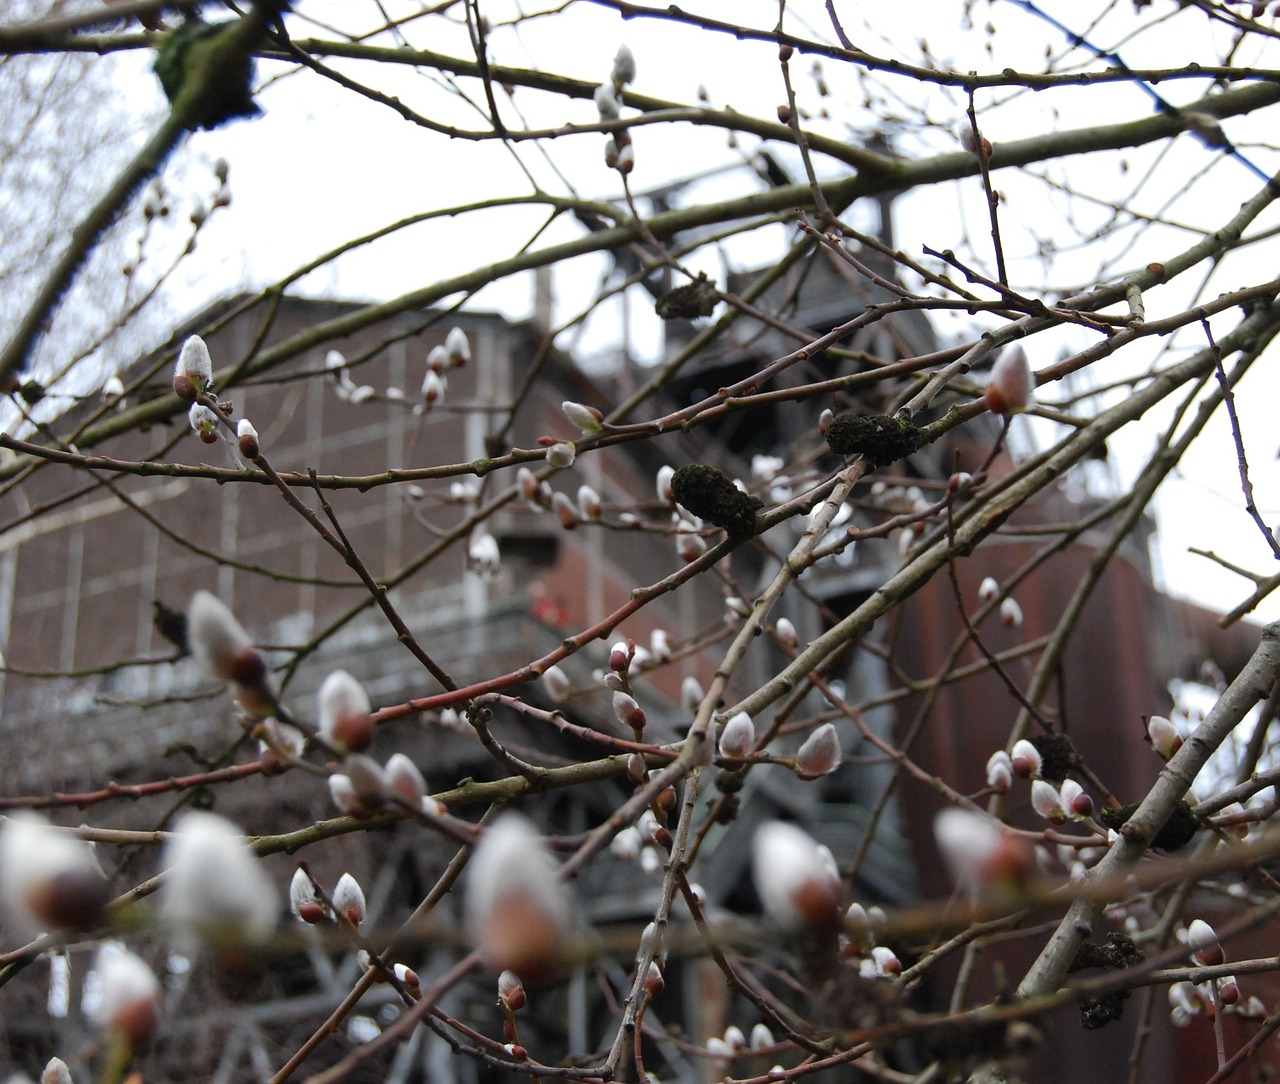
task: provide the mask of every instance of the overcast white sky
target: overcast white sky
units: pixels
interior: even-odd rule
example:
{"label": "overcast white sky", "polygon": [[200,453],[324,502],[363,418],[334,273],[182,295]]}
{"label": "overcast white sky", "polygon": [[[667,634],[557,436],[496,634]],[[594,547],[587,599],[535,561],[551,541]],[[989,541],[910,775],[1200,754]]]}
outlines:
{"label": "overcast white sky", "polygon": [[[195,191],[208,187],[201,175],[220,155],[230,160],[234,207],[207,230],[172,304],[183,315],[240,286],[261,287],[333,245],[426,209],[530,190],[512,152],[494,143],[451,141],[415,128],[387,109],[314,79],[285,76],[262,93],[266,118],[195,136],[173,164]],[[618,43],[627,42],[638,60],[637,91],[691,103],[704,85],[713,103],[771,117],[784,96],[774,48],[721,35],[691,34],[666,19],[623,20],[605,8],[579,3],[565,13],[504,27],[516,3],[485,0],[481,7],[496,26],[490,42],[493,60],[603,81]],[[1230,433],[1221,419],[1206,435],[1155,505],[1162,543],[1158,558],[1166,588],[1224,610],[1247,594],[1247,582],[1185,552],[1189,546],[1207,547],[1238,563],[1269,574],[1276,562],[1243,511]],[[1192,233],[1163,227],[1121,231],[1104,246],[1075,240],[1112,217],[1106,206],[1070,201],[1042,181],[1005,170],[995,180],[1006,199],[1003,219],[1012,280],[1029,292],[1084,287],[1178,252],[1193,241]],[[1059,35],[1007,0],[972,4],[974,27],[961,23],[962,5],[951,0],[914,0],[902,5],[836,3],[851,37],[871,52],[921,62],[924,48],[942,64],[965,70],[1030,69],[1067,50]],[[305,292],[351,298],[386,298],[510,253],[542,222],[538,211],[487,211],[482,215],[438,220],[349,256],[303,282]],[[1041,171],[1053,180],[1108,200],[1138,191],[1132,202],[1153,213],[1170,197],[1172,218],[1213,229],[1259,186],[1242,167],[1221,161],[1205,179],[1183,188],[1216,158],[1186,135],[1167,150],[1089,156]],[[822,66],[832,96],[819,98],[808,59],[797,58],[792,67],[802,105],[831,114],[811,122],[816,131],[861,139],[881,122],[863,106],[865,95],[883,96],[876,112],[894,111],[897,147],[908,155],[956,149],[953,131],[963,118],[964,96],[883,76],[866,83],[830,61]],[[978,100],[986,134],[998,143],[1042,131],[1150,115],[1152,105],[1138,90],[1125,87],[992,94]],[[990,265],[981,190],[973,183],[912,194],[897,203],[897,244],[910,253],[952,247]],[[739,161],[757,142],[732,151],[714,130],[668,125],[637,129],[634,186],[641,190],[699,170]],[[1237,393],[1258,501],[1269,523],[1280,522],[1274,366],[1264,360]],[[560,178],[531,143],[514,152],[545,188],[596,197],[618,195],[617,177],[604,167],[598,133],[549,143]],[[1121,46],[1129,64],[1170,66],[1202,58],[1203,23],[1169,5],[1167,24]],[[1198,287],[1207,296],[1270,276],[1265,252],[1250,250],[1225,262],[1207,285],[1193,276],[1147,298],[1149,318],[1183,308]],[[468,128],[484,127],[479,113],[426,75],[405,68],[388,89],[433,118]],[[558,316],[568,316],[588,304],[606,263],[587,257],[557,272]],[[1110,45],[1132,20],[1132,4],[1046,2],[1044,7],[1083,30],[1096,10],[1112,10],[1093,34]],[[515,102],[534,126],[594,121],[594,106],[518,91]],[[1112,442],[1118,485],[1127,485],[1159,430],[1157,417]],[[518,317],[528,314],[533,285],[521,278],[483,290],[473,305]],[[354,0],[300,1],[299,10],[354,28],[376,19],[375,5]],[[578,347],[587,354],[612,354],[621,346],[615,305],[593,320]],[[732,6],[708,2],[690,6],[766,28],[777,22],[777,3],[740,0]],[[160,104],[145,56],[122,62],[122,89],[142,106]],[[769,260],[783,240],[776,234],[726,246],[718,258],[746,268]],[[1067,329],[1026,344],[1036,368],[1087,344],[1087,337]],[[634,351],[655,358],[661,346],[651,306],[637,299],[631,310]],[[788,28],[832,41],[820,1],[788,4]],[[430,48],[469,56],[464,32],[447,37],[434,19]],[[1161,86],[1174,101],[1192,100],[1209,88],[1190,82]],[[1141,368],[1171,344],[1154,343],[1120,364]],[[578,227],[569,222],[553,225],[540,244],[574,235]],[[942,321],[943,335],[980,330],[984,324]],[[1269,147],[1249,149],[1265,169],[1280,167]],[[1063,246],[1050,261],[1037,252],[1041,237]],[[744,191],[746,171],[711,183]],[[1190,332],[1171,347],[1191,350],[1203,344]],[[1236,57],[1280,68],[1280,56]],[[1248,143],[1252,130],[1228,128],[1238,143]],[[1280,618],[1280,600],[1273,600],[1262,615]],[[798,168],[796,155],[774,147],[782,160]],[[708,255],[706,270],[719,274],[722,265]],[[333,64],[359,78],[360,66]],[[1272,213],[1256,229],[1278,224]],[[1113,366],[1098,379],[1122,376]]]}

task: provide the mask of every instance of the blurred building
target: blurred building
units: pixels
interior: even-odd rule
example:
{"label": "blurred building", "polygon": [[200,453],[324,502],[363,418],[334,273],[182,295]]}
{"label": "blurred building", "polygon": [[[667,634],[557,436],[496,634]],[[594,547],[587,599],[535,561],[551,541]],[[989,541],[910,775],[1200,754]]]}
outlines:
{"label": "blurred building", "polygon": [[[552,476],[550,485],[571,500],[588,484],[604,499],[603,523],[566,526],[516,497],[488,520],[501,560],[485,573],[468,569],[469,517],[510,489],[514,472],[487,473],[487,458],[549,436],[572,439],[562,400],[609,407],[612,385],[589,379],[529,327],[481,314],[414,313],[312,348],[284,368],[235,384],[234,415],[251,418],[274,468],[302,475],[293,490],[329,530],[339,527],[431,661],[460,685],[519,669],[625,604],[636,586],[656,584],[680,566],[653,481],[660,466],[706,461],[782,500],[835,461],[812,452],[822,409],[886,410],[906,383],[858,385],[753,411],[728,411],[682,435],[620,444]],[[139,432],[127,427],[91,451],[112,460],[156,464],[143,472],[28,466],[0,503],[5,796],[91,791],[198,773],[231,757],[242,737],[228,698],[165,638],[155,620],[204,588],[224,599],[282,669],[285,701],[309,716],[319,681],[339,667],[359,678],[378,707],[436,693],[442,686],[390,628],[351,568],[271,485],[200,478],[201,466],[239,470],[227,446],[201,444],[182,418]],[[963,629],[952,587],[941,574],[821,675],[860,711],[862,730],[813,691],[795,698],[796,718],[827,711],[839,724],[847,764],[818,784],[803,784],[782,767],[719,780],[737,813],[709,830],[697,870],[711,912],[723,917],[759,912],[749,873],[750,839],[766,819],[795,820],[832,849],[861,901],[894,905],[947,895],[928,827],[940,799],[869,740],[911,741],[915,761],[972,793],[1017,708],[1002,682],[984,670],[924,692]],[[1207,647],[1198,615],[1155,594],[1141,537],[1129,540],[1087,608],[1063,665],[1055,714],[1118,796],[1141,794],[1158,765],[1115,753],[1114,732],[1167,707],[1166,681],[1191,674],[1210,649],[1229,674],[1253,648],[1248,633]],[[319,941],[251,986],[190,989],[181,1050],[218,1081],[250,1080],[297,1048],[356,975],[353,951]],[[679,366],[661,394],[670,410],[696,402],[894,296],[823,253],[784,274],[756,304],[775,319],[741,319],[722,343]],[[599,987],[624,990],[637,928],[654,910],[658,879],[608,854],[586,869],[576,890],[603,942],[621,945],[544,997],[523,1038],[532,1050],[594,1050],[614,1020]],[[666,632],[677,660],[637,681],[655,739],[672,739],[689,720],[678,698],[684,676],[710,681],[725,620],[724,585],[705,576],[691,589],[661,597],[564,664],[575,685],[588,686],[614,639]],[[202,313],[125,375],[130,403],[167,389],[175,350],[189,332],[202,333],[220,370],[357,307],[284,297],[269,319],[237,298]],[[453,849],[408,824],[321,849],[312,866],[329,883],[349,868],[370,893],[371,920],[405,914],[437,879]],[[715,1064],[682,1057],[679,1043],[719,1034],[743,1012],[710,962],[672,967],[651,1044],[691,1084],[716,1074]],[[826,559],[802,579],[809,604],[787,596],[780,609],[807,642],[866,600],[901,562],[898,538],[875,538]],[[461,721],[430,711],[382,727],[372,755],[408,752],[436,791],[504,773]],[[859,325],[779,378],[780,388],[873,372],[886,362],[939,349],[926,319],[909,310]],[[334,815],[323,780],[292,773],[192,795],[262,835]],[[1015,653],[1052,628],[1094,551],[1087,532],[1017,587],[1025,626],[983,628],[989,648],[1015,652],[1009,671],[1024,680],[1034,657]],[[868,478],[839,528],[873,525],[891,502],[939,492],[952,472],[980,462],[994,431],[925,451]],[[547,830],[569,838],[596,826],[625,800],[631,784],[620,778],[540,796],[529,804]],[[1093,1064],[1122,1064],[1134,1021],[1083,1038],[1066,1017],[1049,1038],[1048,1080],[1084,1080]],[[478,1081],[502,1076],[423,1034],[377,1070],[385,1080]],[[516,755],[564,763],[601,755],[602,749],[495,705],[494,730]],[[1015,529],[959,563],[960,591],[970,606],[985,575],[1006,582],[1042,545]],[[14,1063],[32,1068],[50,1033],[46,1005],[13,1005],[19,983],[0,990],[0,1013]],[[736,552],[726,570],[749,597],[767,583],[797,536],[786,524]],[[148,829],[165,822],[178,797],[165,794],[60,812],[60,819]],[[470,337],[471,363],[450,370],[443,401],[418,413],[427,354],[456,326]],[[1088,487],[1080,480],[1019,513],[1014,529],[1081,517]],[[320,1047],[316,1068],[395,1016],[386,992],[360,1008],[361,1028]],[[605,692],[590,692],[562,706],[569,720],[621,736]],[[96,399],[73,406],[51,426],[60,442],[118,415]],[[786,661],[781,647],[759,642],[732,689],[743,694]],[[406,960],[427,978],[455,958],[456,945],[441,934]],[[496,1029],[488,990],[443,1005],[483,1031]],[[386,472],[472,463],[474,476],[398,480]],[[84,1039],[75,1009],[53,1021],[60,1048]],[[1178,1080],[1167,1050],[1154,1049],[1145,1080]],[[945,1007],[945,975],[916,993],[915,1007]],[[696,341],[698,325],[670,324],[670,356]],[[904,1072],[924,1067],[923,1052],[906,1046],[893,1055]],[[306,471],[352,480],[338,488],[310,488]],[[295,861],[281,854],[268,860],[283,887]],[[516,691],[540,708],[554,707],[537,684]],[[890,262],[864,251],[861,260],[889,280]],[[621,516],[639,502],[644,531]],[[85,970],[72,953],[71,987]]]}

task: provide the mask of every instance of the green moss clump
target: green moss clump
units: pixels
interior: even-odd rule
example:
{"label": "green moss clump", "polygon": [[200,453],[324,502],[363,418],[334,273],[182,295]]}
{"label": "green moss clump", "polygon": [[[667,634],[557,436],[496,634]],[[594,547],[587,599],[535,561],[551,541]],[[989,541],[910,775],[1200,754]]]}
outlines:
{"label": "green moss clump", "polygon": [[[244,48],[234,41],[240,20],[207,23],[196,17],[189,18],[163,38],[153,65],[154,70],[169,101],[175,104],[186,90],[189,79],[213,79],[212,72],[217,71],[217,82],[202,91],[201,114],[192,119],[195,127],[212,130],[235,118],[250,118],[259,115],[261,111],[253,99],[255,67],[252,54],[246,51],[232,56],[230,50]],[[220,50],[227,50],[226,58],[218,55]]]}
{"label": "green moss clump", "polygon": [[1040,774],[1046,781],[1060,785],[1078,763],[1078,757],[1072,740],[1065,734],[1044,734],[1029,738],[1030,742],[1040,754],[1042,759]]}
{"label": "green moss clump", "polygon": [[[1152,842],[1153,846],[1166,851],[1175,851],[1186,845],[1194,836],[1199,827],[1200,822],[1185,801],[1179,801],[1167,821],[1156,834]],[[1099,818],[1104,826],[1119,831],[1138,808],[1138,802],[1117,808],[1105,808],[1099,811]]]}
{"label": "green moss clump", "polygon": [[739,490],[719,469],[703,464],[690,464],[676,470],[671,483],[672,493],[679,504],[694,515],[725,530],[732,539],[742,540],[750,537],[756,533],[757,519],[756,512],[762,501]]}
{"label": "green moss clump", "polygon": [[847,412],[835,417],[829,425],[826,436],[828,446],[833,453],[844,456],[860,454],[876,467],[886,466],[916,452],[924,444],[921,430],[909,421],[886,415],[857,416]]}
{"label": "green moss clump", "polygon": [[[1107,935],[1108,944],[1104,946],[1086,942],[1081,945],[1068,969],[1069,973],[1083,970],[1100,969],[1123,969],[1143,961],[1145,957],[1131,938],[1122,933],[1112,932]],[[1129,990],[1119,990],[1097,996],[1083,996],[1080,1001],[1081,1026],[1087,1030],[1095,1030],[1122,1017],[1125,1002],[1131,994]]]}

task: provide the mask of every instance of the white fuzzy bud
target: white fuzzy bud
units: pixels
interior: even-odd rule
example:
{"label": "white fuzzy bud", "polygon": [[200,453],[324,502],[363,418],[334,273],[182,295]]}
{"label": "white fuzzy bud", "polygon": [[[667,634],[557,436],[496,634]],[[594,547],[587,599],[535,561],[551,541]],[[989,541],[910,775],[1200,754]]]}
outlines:
{"label": "white fuzzy bud", "polygon": [[437,403],[443,401],[447,390],[447,378],[432,369],[428,369],[424,377],[421,390],[421,398],[424,406],[429,409]]}
{"label": "white fuzzy bud", "polygon": [[190,426],[201,438],[206,443],[213,443],[211,438],[216,439],[216,434],[219,423],[219,419],[212,409],[200,403],[195,403],[190,407],[188,416]]}
{"label": "white fuzzy bud", "polygon": [[511,970],[527,983],[548,976],[556,967],[569,926],[569,905],[565,890],[542,840],[529,822],[517,814],[504,814],[487,829],[477,845],[467,869],[465,905],[469,932],[489,967],[496,971]]}
{"label": "white fuzzy bud", "polygon": [[830,773],[839,766],[842,753],[837,733],[834,724],[826,723],[814,730],[798,750],[795,759],[795,771],[798,777],[805,780],[813,780]]}
{"label": "white fuzzy bud", "polygon": [[1052,784],[1042,779],[1036,779],[1032,782],[1031,791],[1031,799],[1032,807],[1038,815],[1054,824],[1063,824],[1068,819],[1067,814],[1062,805],[1060,793]]}
{"label": "white fuzzy bud", "polygon": [[291,912],[301,921],[314,924],[324,921],[328,916],[328,910],[318,893],[310,877],[302,868],[295,870],[290,884],[289,895]]}
{"label": "white fuzzy bud", "polygon": [[611,80],[615,86],[620,87],[633,82],[636,77],[637,69],[635,57],[629,47],[625,44],[621,44],[614,57],[611,75]]}
{"label": "white fuzzy bud", "polygon": [[609,83],[604,83],[597,87],[594,93],[594,99],[600,121],[605,122],[619,119],[621,115],[621,109],[613,85]]}
{"label": "white fuzzy bud", "polygon": [[154,1032],[158,1021],[160,985],[152,970],[142,959],[116,943],[107,943],[99,950],[94,969],[98,975],[99,997],[93,1016],[95,1022],[103,1029],[121,1036],[131,1050],[144,1046]]}
{"label": "white fuzzy bud", "polygon": [[41,1075],[40,1084],[75,1084],[66,1063],[59,1058],[53,1057],[46,1065]]}
{"label": "white fuzzy bud", "polygon": [[1195,919],[1190,924],[1187,931],[1187,944],[1191,951],[1193,960],[1203,966],[1215,966],[1224,962],[1225,955],[1213,927],[1201,919]]}
{"label": "white fuzzy bud", "polygon": [[274,700],[265,659],[253,646],[252,642],[229,609],[215,596],[205,591],[199,591],[192,597],[187,610],[187,640],[193,656],[202,669],[211,676],[232,683],[238,701],[245,710],[264,718],[273,714]]}
{"label": "white fuzzy bud", "polygon": [[674,503],[674,497],[672,489],[672,483],[675,471],[672,467],[665,465],[658,470],[656,478],[656,488],[659,502],[670,505]]}
{"label": "white fuzzy bud", "polygon": [[643,730],[646,724],[646,716],[644,711],[633,697],[623,691],[617,691],[613,693],[612,705],[614,714],[620,723],[634,730]]}
{"label": "white fuzzy bud", "polygon": [[66,831],[52,826],[35,812],[12,813],[0,828],[0,895],[6,921],[28,934],[50,929],[88,931],[102,922],[108,897],[108,883],[89,844]]}
{"label": "white fuzzy bud", "polygon": [[777,621],[775,627],[775,633],[778,641],[783,647],[794,650],[798,647],[798,636],[795,628],[791,621],[784,617]]}
{"label": "white fuzzy bud", "polygon": [[747,712],[737,712],[725,724],[720,736],[719,749],[720,756],[738,758],[751,754],[755,744],[755,732],[753,720]]}
{"label": "white fuzzy bud", "polygon": [[500,569],[500,553],[497,541],[494,536],[478,526],[471,536],[468,547],[468,569],[482,576],[492,576]]}
{"label": "white fuzzy bud", "polygon": [[840,881],[832,871],[829,857],[815,841],[794,825],[775,821],[766,823],[757,830],[753,844],[753,875],[758,895],[767,916],[780,927],[790,932],[805,930],[820,933],[834,933],[840,925]]}
{"label": "white fuzzy bud", "polygon": [[1038,777],[1042,766],[1042,757],[1035,745],[1026,739],[1021,739],[1014,744],[1011,753],[1011,764],[1014,775],[1024,779]]}
{"label": "white fuzzy bud", "polygon": [[993,367],[991,378],[986,387],[984,398],[987,406],[992,412],[1008,416],[1027,410],[1035,401],[1035,379],[1022,347],[1016,346],[1003,352]]}
{"label": "white fuzzy bud", "polygon": [[997,793],[1006,794],[1012,785],[1013,773],[1013,765],[1009,754],[1003,750],[997,750],[988,760],[986,766],[986,785]]}
{"label": "white fuzzy bud", "polygon": [[561,408],[567,419],[584,434],[589,435],[602,431],[603,415],[597,408],[573,401],[564,401]]}
{"label": "white fuzzy bud", "polygon": [[193,335],[184,342],[175,366],[173,382],[175,392],[183,401],[192,402],[197,395],[207,391],[212,383],[213,373],[210,353],[203,339],[198,336]]}
{"label": "white fuzzy bud", "polygon": [[566,469],[572,466],[576,457],[576,451],[572,442],[558,442],[547,449],[546,460],[548,464],[558,469]]}
{"label": "white fuzzy bud", "polygon": [[365,750],[371,744],[374,729],[369,698],[361,684],[343,669],[328,674],[317,693],[318,730],[322,738],[340,753]]}
{"label": "white fuzzy bud", "polygon": [[249,459],[256,459],[260,453],[260,445],[258,432],[248,418],[241,418],[237,424],[237,443],[241,455]]}
{"label": "white fuzzy bud", "polygon": [[384,771],[388,788],[411,808],[418,809],[427,790],[425,779],[420,770],[406,754],[397,752],[387,760]]}
{"label": "white fuzzy bud", "polygon": [[444,346],[451,365],[455,367],[461,367],[470,361],[472,356],[470,342],[465,332],[459,326],[450,329],[446,337]]}
{"label": "white fuzzy bud", "polygon": [[578,509],[566,494],[559,492],[553,494],[552,509],[556,515],[562,527],[567,530],[572,530],[578,525]]}
{"label": "white fuzzy bud", "polygon": [[1147,733],[1153,747],[1163,759],[1168,760],[1182,747],[1183,740],[1176,726],[1167,718],[1160,716],[1152,716],[1149,720],[1147,726]]}
{"label": "white fuzzy bud", "polygon": [[1034,858],[1031,848],[1025,840],[1008,831],[991,817],[958,808],[946,808],[934,820],[934,832],[939,850],[957,882],[974,894],[1010,895],[1019,891],[1033,868]]}
{"label": "white fuzzy bud", "polygon": [[545,690],[555,703],[562,703],[571,688],[569,678],[559,666],[552,665],[542,674],[542,683]]}
{"label": "white fuzzy bud", "polygon": [[503,1007],[512,1012],[519,1011],[527,1004],[527,994],[519,976],[509,970],[504,970],[499,976],[497,986],[499,1002]]}
{"label": "white fuzzy bud", "polygon": [[175,823],[174,832],[165,845],[161,863],[166,870],[163,887],[162,912],[168,922],[190,933],[257,944],[267,941],[277,922],[277,898],[272,882],[236,826],[224,818],[206,812],[186,812]]}
{"label": "white fuzzy bud", "polygon": [[623,861],[633,861],[638,857],[643,845],[643,840],[639,830],[634,825],[620,831],[610,842],[610,849],[614,856]]}
{"label": "white fuzzy bud", "polygon": [[1091,798],[1077,781],[1071,779],[1067,779],[1062,782],[1059,791],[1061,805],[1071,819],[1082,820],[1090,818],[1093,812],[1094,806]]}
{"label": "white fuzzy bud", "polygon": [[350,873],[344,872],[335,887],[332,897],[334,908],[337,914],[345,918],[354,926],[358,927],[366,918],[366,902],[364,893],[358,882]]}
{"label": "white fuzzy bud", "polygon": [[577,510],[580,517],[584,520],[594,522],[600,520],[603,510],[601,499],[596,491],[586,484],[579,487],[577,494]]}
{"label": "white fuzzy bud", "polygon": [[695,710],[701,703],[705,695],[701,685],[695,676],[689,675],[682,680],[680,695],[681,705],[687,710]]}

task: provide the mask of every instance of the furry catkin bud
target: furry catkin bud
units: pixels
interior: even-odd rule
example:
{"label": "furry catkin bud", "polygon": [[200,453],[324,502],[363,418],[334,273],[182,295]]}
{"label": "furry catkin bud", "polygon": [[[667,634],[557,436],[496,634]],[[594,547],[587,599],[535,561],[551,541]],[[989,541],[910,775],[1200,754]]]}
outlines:
{"label": "furry catkin bud", "polygon": [[1035,379],[1023,350],[1016,346],[1002,354],[995,364],[984,394],[985,403],[992,412],[1008,416],[1027,410],[1035,401]]}
{"label": "furry catkin bud", "polygon": [[344,872],[335,887],[332,897],[335,911],[354,926],[359,927],[366,917],[366,901],[362,888],[350,873]]}
{"label": "furry catkin bud", "polygon": [[957,808],[948,808],[939,813],[934,822],[934,831],[939,850],[957,882],[974,894],[1011,898],[1019,896],[1034,866],[1034,854],[1027,841],[1006,830],[992,818]]}
{"label": "furry catkin bud", "polygon": [[658,470],[656,478],[656,488],[659,501],[666,504],[673,504],[675,499],[672,488],[672,484],[675,471],[673,467],[665,465]]}
{"label": "furry catkin bud", "polygon": [[571,442],[557,442],[548,448],[546,454],[546,460],[548,464],[559,469],[566,469],[572,466],[575,460],[576,454],[574,446]]}
{"label": "furry catkin bud", "polygon": [[217,440],[218,416],[208,407],[199,403],[194,403],[190,408],[188,416],[190,425],[204,443],[213,443]]}
{"label": "furry catkin bud", "polygon": [[465,366],[471,359],[471,346],[467,335],[460,327],[454,327],[448,332],[444,345],[450,364],[455,367]]}
{"label": "furry catkin bud", "polygon": [[614,692],[612,704],[614,713],[619,722],[637,731],[644,729],[647,720],[645,713],[636,700],[625,692]]}
{"label": "furry catkin bud", "polygon": [[993,789],[996,793],[1003,794],[1007,793],[1012,784],[1013,772],[1013,765],[1009,754],[1003,750],[997,750],[988,760],[986,766],[986,778],[987,786]]}
{"label": "furry catkin bud", "polygon": [[572,530],[578,525],[578,515],[577,508],[567,495],[557,491],[553,496],[552,507],[562,527],[567,530]]}
{"label": "furry catkin bud", "polygon": [[65,1061],[54,1056],[46,1065],[41,1075],[40,1084],[75,1084]]}
{"label": "furry catkin bud", "polygon": [[1021,739],[1015,743],[1011,752],[1011,763],[1013,774],[1022,779],[1034,778],[1039,775],[1042,765],[1042,757],[1036,746],[1026,739]]}
{"label": "furry catkin bud", "polygon": [[499,817],[484,833],[468,866],[465,904],[469,933],[489,967],[497,971],[513,970],[525,983],[548,979],[559,966],[569,925],[569,902],[542,839],[529,822],[515,813]]}
{"label": "furry catkin bud", "polygon": [[1152,746],[1163,759],[1168,760],[1182,747],[1183,740],[1176,727],[1171,721],[1164,717],[1158,716],[1153,716],[1148,720],[1147,731]]}
{"label": "furry catkin bud", "polygon": [[612,671],[619,673],[626,673],[629,667],[631,656],[631,647],[626,641],[618,641],[610,648],[609,667]]}
{"label": "furry catkin bud", "polygon": [[764,824],[757,832],[753,845],[753,875],[758,895],[766,914],[778,926],[790,932],[806,930],[817,933],[833,934],[840,926],[840,880],[832,868],[829,858],[812,838],[793,825],[775,821]]}
{"label": "furry catkin bud", "polygon": [[499,1003],[507,1010],[514,1013],[520,1011],[527,1003],[527,994],[519,976],[511,970],[505,970],[499,975],[497,986]]}
{"label": "furry catkin bud", "polygon": [[335,805],[342,814],[363,820],[371,818],[377,813],[381,805],[380,799],[371,805],[361,798],[351,778],[347,774],[335,773],[329,776],[327,782],[331,797]]}
{"label": "furry catkin bud", "polygon": [[1093,800],[1076,780],[1066,779],[1062,783],[1059,791],[1061,804],[1069,817],[1079,820],[1087,819],[1092,816],[1094,808]]}
{"label": "furry catkin bud", "polygon": [[612,83],[617,87],[621,87],[634,81],[637,73],[636,59],[627,44],[621,44],[614,57],[611,78]]}
{"label": "furry catkin bud", "polygon": [[1225,962],[1225,954],[1214,930],[1208,923],[1201,919],[1194,919],[1187,929],[1187,943],[1192,952],[1192,957],[1195,962],[1203,966],[1215,966]]}
{"label": "furry catkin bud", "polygon": [[720,736],[719,749],[720,756],[739,758],[749,755],[754,748],[755,742],[754,724],[750,715],[745,712],[738,712],[726,722]]}
{"label": "furry catkin bud", "polygon": [[606,122],[619,119],[621,114],[620,107],[614,88],[610,83],[599,85],[594,93],[594,101],[597,108],[599,118],[601,122]]}
{"label": "furry catkin bud", "polygon": [[834,724],[826,723],[816,729],[801,746],[796,755],[795,762],[795,772],[802,780],[813,780],[830,773],[839,766],[842,752]]}
{"label": "furry catkin bud", "polygon": [[322,684],[317,695],[318,727],[321,736],[340,753],[367,749],[372,740],[374,726],[370,716],[371,705],[367,694],[359,682],[344,670],[337,670],[328,675]]}
{"label": "furry catkin bud", "polygon": [[110,887],[89,844],[50,824],[36,813],[11,813],[0,830],[0,896],[8,923],[28,933],[53,929],[81,932],[90,930],[103,923]]}
{"label": "furry catkin bud", "polygon": [[447,390],[447,379],[432,369],[428,369],[424,377],[421,389],[422,405],[428,409],[444,399]]}
{"label": "furry catkin bud", "polygon": [[267,718],[273,713],[274,695],[269,682],[266,662],[229,609],[213,595],[205,591],[199,591],[192,598],[187,611],[187,642],[196,661],[209,675],[231,683],[240,706],[252,714]]}
{"label": "furry catkin bud", "polygon": [[303,869],[299,868],[295,872],[290,884],[289,896],[291,912],[300,920],[309,924],[317,924],[328,918],[328,910],[318,894],[310,877]]}
{"label": "furry catkin bud", "polygon": [[1042,779],[1036,779],[1032,782],[1031,793],[1031,804],[1037,814],[1055,824],[1063,824],[1067,819],[1067,814],[1062,805],[1059,791],[1050,783]]}
{"label": "furry catkin bud", "polygon": [[701,685],[695,676],[689,675],[682,680],[680,695],[681,704],[688,711],[696,710],[705,696]]}
{"label": "furry catkin bud", "polygon": [[418,809],[427,791],[426,782],[420,770],[406,754],[397,752],[387,760],[384,770],[387,786],[393,794],[401,799],[411,808]]}
{"label": "furry catkin bud", "polygon": [[571,687],[569,678],[559,666],[552,665],[542,674],[542,683],[544,689],[554,702],[561,703],[566,697]]}
{"label": "furry catkin bud", "polygon": [[173,390],[185,402],[193,402],[198,395],[208,390],[212,382],[213,373],[210,353],[204,341],[198,336],[193,335],[184,342],[175,366],[173,378]]}
{"label": "furry catkin bud", "polygon": [[577,510],[582,519],[594,522],[600,520],[603,512],[603,506],[598,493],[591,487],[585,484],[580,486],[577,495]]}
{"label": "furry catkin bud", "polygon": [[119,1035],[133,1052],[144,1048],[155,1031],[158,1021],[160,985],[153,972],[141,958],[126,950],[117,943],[108,943],[99,951],[95,966],[99,983],[99,998],[94,1015],[96,1023],[105,1030]]}
{"label": "furry catkin bud", "polygon": [[256,459],[260,453],[259,437],[255,427],[247,418],[241,418],[237,425],[237,435],[238,447],[241,455],[250,460]]}
{"label": "furry catkin bud", "polygon": [[260,944],[268,939],[276,926],[277,902],[274,885],[236,825],[213,813],[186,812],[175,822],[174,833],[165,844],[162,861],[166,871],[161,912],[170,923],[190,933],[194,932],[210,938]]}
{"label": "furry catkin bud", "polygon": [[596,408],[575,401],[563,401],[562,410],[566,417],[584,434],[590,435],[602,431],[603,414]]}

